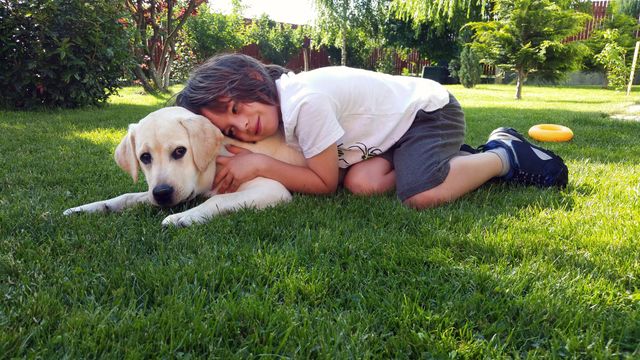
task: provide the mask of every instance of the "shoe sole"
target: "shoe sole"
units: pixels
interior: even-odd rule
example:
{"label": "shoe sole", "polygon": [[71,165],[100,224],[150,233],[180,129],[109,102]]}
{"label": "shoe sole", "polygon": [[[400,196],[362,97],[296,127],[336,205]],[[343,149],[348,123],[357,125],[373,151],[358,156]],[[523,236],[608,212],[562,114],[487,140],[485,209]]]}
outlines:
{"label": "shoe sole", "polygon": [[559,157],[562,160],[563,166],[561,170],[556,177],[554,183],[550,186],[555,186],[560,188],[564,188],[567,186],[568,182],[568,169],[566,165],[563,160]]}

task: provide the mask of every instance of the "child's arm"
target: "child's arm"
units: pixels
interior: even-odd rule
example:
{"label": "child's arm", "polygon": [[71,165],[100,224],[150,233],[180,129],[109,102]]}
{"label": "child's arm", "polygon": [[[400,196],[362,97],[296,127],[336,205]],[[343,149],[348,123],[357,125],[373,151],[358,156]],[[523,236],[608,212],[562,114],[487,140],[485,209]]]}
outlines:
{"label": "child's arm", "polygon": [[247,150],[239,151],[235,157],[218,157],[216,161],[221,168],[217,171],[214,183],[218,186],[218,193],[234,192],[241,184],[258,176],[270,178],[280,182],[289,190],[295,192],[314,194],[327,194],[335,192],[338,182],[338,157],[336,145],[332,145],[319,154],[311,158],[307,159],[306,166],[297,166],[282,162],[266,155],[253,153]]}

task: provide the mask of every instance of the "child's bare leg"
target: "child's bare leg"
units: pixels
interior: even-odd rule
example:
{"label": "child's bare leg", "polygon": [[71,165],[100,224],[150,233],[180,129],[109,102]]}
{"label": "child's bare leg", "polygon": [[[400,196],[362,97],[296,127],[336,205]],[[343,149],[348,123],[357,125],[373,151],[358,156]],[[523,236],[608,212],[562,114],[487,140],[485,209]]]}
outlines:
{"label": "child's bare leg", "polygon": [[496,153],[489,152],[470,155],[454,157],[449,162],[450,168],[449,172],[443,183],[433,188],[413,196],[405,200],[404,204],[410,207],[418,209],[433,207],[452,201],[473,190],[479,187],[490,179],[501,174],[503,167],[501,159]]}
{"label": "child's bare leg", "polygon": [[392,190],[395,186],[395,172],[391,163],[382,157],[374,157],[353,165],[349,167],[344,179],[344,187],[353,193],[359,195],[370,195],[383,193]]}

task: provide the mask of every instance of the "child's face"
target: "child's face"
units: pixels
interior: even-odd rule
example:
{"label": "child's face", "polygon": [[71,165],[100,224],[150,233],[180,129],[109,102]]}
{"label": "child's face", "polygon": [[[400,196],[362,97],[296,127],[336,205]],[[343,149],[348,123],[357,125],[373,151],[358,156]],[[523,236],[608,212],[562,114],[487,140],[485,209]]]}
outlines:
{"label": "child's face", "polygon": [[246,142],[253,142],[261,140],[275,134],[278,130],[279,120],[278,107],[257,102],[247,103],[242,103],[231,100],[228,104],[226,111],[222,113],[214,112],[207,108],[200,109],[202,115],[209,119],[209,121],[220,129],[224,135]]}

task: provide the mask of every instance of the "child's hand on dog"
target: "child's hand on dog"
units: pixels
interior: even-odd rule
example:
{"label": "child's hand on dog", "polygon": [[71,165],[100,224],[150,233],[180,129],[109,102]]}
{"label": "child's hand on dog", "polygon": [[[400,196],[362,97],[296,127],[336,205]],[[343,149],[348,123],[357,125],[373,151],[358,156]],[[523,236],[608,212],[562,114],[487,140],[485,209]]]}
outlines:
{"label": "child's hand on dog", "polygon": [[264,155],[254,153],[244,148],[228,144],[225,148],[235,156],[217,156],[216,161],[218,167],[214,181],[214,188],[219,194],[235,192],[242,184],[257,177],[260,171],[260,167],[264,162]]}

